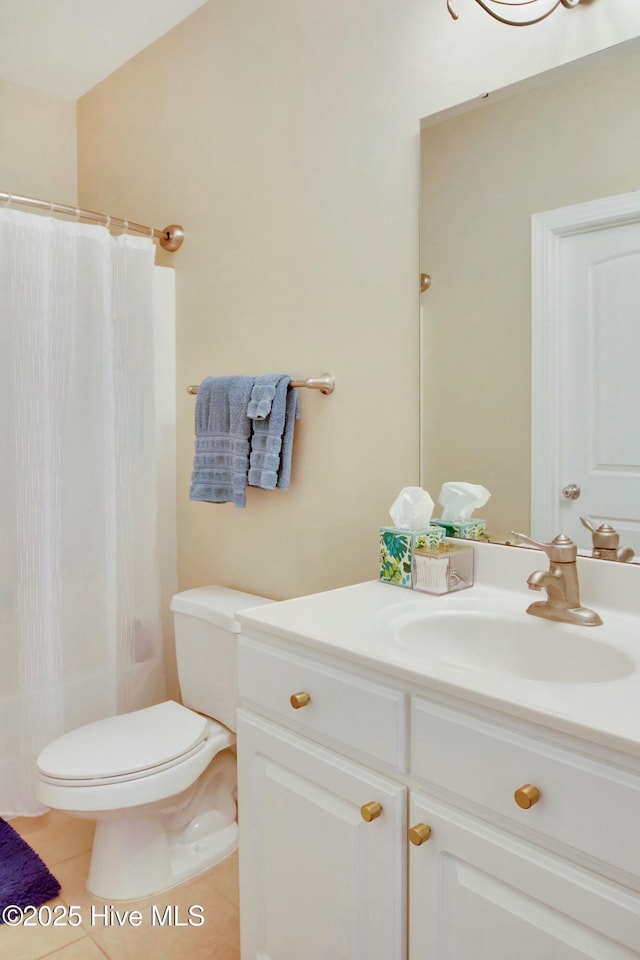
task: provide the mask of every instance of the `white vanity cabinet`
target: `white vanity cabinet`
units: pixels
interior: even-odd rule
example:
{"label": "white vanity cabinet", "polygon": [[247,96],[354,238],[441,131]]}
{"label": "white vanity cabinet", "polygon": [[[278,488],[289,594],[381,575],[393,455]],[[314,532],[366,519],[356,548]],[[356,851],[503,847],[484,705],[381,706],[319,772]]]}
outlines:
{"label": "white vanity cabinet", "polygon": [[[639,960],[640,943],[640,767],[608,760],[604,748],[594,748],[546,729],[431,692],[425,686],[345,660],[310,643],[310,647],[246,628],[239,645],[241,709],[238,718],[238,759],[242,960],[513,960]],[[515,804],[514,790],[528,783],[538,787],[540,799],[527,811]],[[365,821],[361,809],[372,802],[374,817]]]}
{"label": "white vanity cabinet", "polygon": [[640,906],[638,896],[486,823],[414,792],[410,804],[410,822],[430,824],[430,841],[412,849],[409,863],[410,909],[409,957],[413,960],[533,960],[626,960],[640,956]]}
{"label": "white vanity cabinet", "polygon": [[[296,737],[257,716],[241,711],[237,719],[240,814],[241,827],[240,868],[242,922],[242,960],[404,960],[406,953],[406,913],[404,897],[407,851],[397,840],[406,833],[406,787]],[[374,816],[367,822],[360,809],[370,803]]]}

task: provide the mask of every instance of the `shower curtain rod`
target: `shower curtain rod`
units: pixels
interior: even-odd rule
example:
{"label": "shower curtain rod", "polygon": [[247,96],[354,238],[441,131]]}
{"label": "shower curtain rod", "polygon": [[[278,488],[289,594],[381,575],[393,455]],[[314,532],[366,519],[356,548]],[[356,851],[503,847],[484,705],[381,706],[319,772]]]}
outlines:
{"label": "shower curtain rod", "polygon": [[125,233],[132,233],[144,235],[158,239],[162,248],[170,252],[174,252],[180,248],[184,238],[184,231],[181,226],[173,224],[160,230],[131,221],[109,215],[81,209],[70,205],[64,204],[0,192],[0,201],[8,207],[14,204],[48,210],[51,215],[55,213],[72,216],[79,220],[103,224],[108,227],[113,226],[122,228]]}

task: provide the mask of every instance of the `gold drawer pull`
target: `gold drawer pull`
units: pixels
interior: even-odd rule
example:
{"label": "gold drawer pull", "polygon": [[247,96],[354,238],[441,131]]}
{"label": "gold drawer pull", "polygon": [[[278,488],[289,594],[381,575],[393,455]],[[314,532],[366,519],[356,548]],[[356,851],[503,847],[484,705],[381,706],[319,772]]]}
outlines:
{"label": "gold drawer pull", "polygon": [[540,797],[540,791],[535,785],[527,784],[515,790],[514,798],[519,807],[523,809],[528,809],[539,801]]}
{"label": "gold drawer pull", "polygon": [[299,709],[308,705],[311,699],[310,693],[302,692],[297,692],[299,693],[292,694],[290,698],[290,702],[291,706],[295,709]]}
{"label": "gold drawer pull", "polygon": [[365,804],[361,807],[361,815],[365,821],[370,822],[376,819],[381,815],[383,808],[379,802],[375,801],[372,801]]}
{"label": "gold drawer pull", "polygon": [[430,839],[432,832],[431,827],[428,825],[423,823],[419,823],[408,830],[408,837],[412,844],[418,846]]}

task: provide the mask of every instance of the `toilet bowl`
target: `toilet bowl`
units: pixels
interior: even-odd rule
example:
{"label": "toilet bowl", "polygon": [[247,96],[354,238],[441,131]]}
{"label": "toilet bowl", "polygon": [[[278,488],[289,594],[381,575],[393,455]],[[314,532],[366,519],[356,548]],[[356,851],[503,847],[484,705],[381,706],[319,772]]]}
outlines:
{"label": "toilet bowl", "polygon": [[170,701],[90,723],[66,734],[47,746],[39,755],[36,794],[42,804],[78,817],[97,819],[87,888],[106,900],[128,900],[159,893],[205,870],[233,852],[239,842],[236,815],[235,712],[237,705],[237,638],[240,628],[234,614],[243,609],[271,601],[223,587],[203,587],[175,595],[170,606],[174,614],[179,682],[183,704]]}

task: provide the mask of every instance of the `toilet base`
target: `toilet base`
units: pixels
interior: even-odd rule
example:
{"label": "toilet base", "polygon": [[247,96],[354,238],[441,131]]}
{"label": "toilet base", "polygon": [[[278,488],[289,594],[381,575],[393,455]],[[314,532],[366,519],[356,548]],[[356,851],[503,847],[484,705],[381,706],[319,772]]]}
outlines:
{"label": "toilet base", "polygon": [[87,888],[93,894],[105,900],[133,900],[165,891],[217,864],[233,852],[238,846],[238,825],[234,822],[212,832],[204,831],[200,838],[178,836],[172,839],[160,817],[142,817],[101,820],[97,822]]}
{"label": "toilet base", "polygon": [[87,886],[90,892],[106,900],[133,900],[165,891],[215,865],[235,850],[238,844],[238,826],[236,820],[236,761],[232,750],[225,749],[214,757],[208,768],[189,789],[167,801],[98,815]]}

